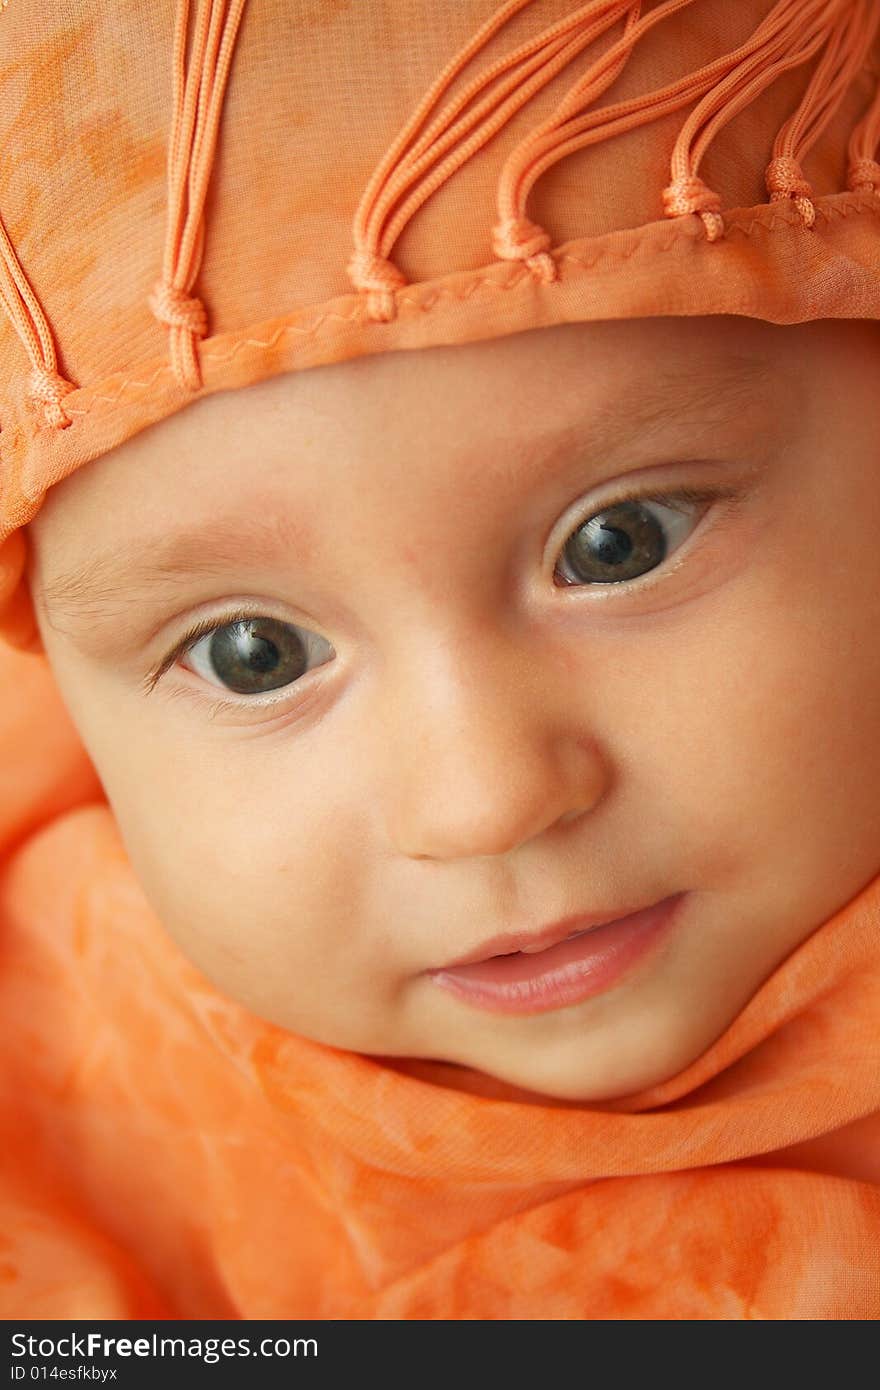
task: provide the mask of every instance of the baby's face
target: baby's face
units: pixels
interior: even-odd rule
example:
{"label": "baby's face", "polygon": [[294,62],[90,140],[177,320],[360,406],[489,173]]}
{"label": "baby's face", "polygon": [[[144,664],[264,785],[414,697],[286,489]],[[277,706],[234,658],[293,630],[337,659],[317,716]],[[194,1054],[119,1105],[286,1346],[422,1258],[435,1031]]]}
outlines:
{"label": "baby's face", "polygon": [[[104,785],[135,871],[154,909],[187,956],[225,993],[281,1027],[334,1046],[393,1059],[416,1074],[426,1058],[459,1064],[464,1087],[487,1075],[506,1093],[595,1101],[626,1095],[676,1074],[715,1041],[779,962],[880,870],[880,341],[876,323],[828,322],[779,327],[741,317],[566,324],[472,345],[361,358],[205,398],[56,485],[31,527],[31,579],[40,630],[63,697]],[[679,895],[677,910],[650,948],[604,982],[580,964],[581,995],[564,1003],[527,984],[514,1001],[460,994],[431,973],[509,932],[534,932],[578,913],[611,918]],[[196,622],[204,634],[181,651]]]}

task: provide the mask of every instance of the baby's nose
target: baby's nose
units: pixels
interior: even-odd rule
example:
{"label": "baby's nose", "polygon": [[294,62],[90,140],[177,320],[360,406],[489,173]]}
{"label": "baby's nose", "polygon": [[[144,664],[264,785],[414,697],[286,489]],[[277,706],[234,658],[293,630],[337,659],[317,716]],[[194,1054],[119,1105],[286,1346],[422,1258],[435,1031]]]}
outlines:
{"label": "baby's nose", "polygon": [[436,657],[420,670],[410,667],[383,705],[379,750],[387,837],[396,852],[417,859],[443,859],[504,855],[558,823],[570,821],[592,809],[607,790],[608,772],[582,699],[573,698],[568,673],[534,665],[534,660],[498,651],[471,659]]}

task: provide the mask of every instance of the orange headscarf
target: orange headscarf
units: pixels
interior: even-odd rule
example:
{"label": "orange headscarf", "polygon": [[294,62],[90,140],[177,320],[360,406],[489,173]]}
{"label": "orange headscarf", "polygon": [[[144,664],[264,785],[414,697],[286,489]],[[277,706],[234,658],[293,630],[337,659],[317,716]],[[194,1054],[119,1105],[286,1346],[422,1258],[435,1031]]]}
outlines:
{"label": "orange headscarf", "polygon": [[308,0],[122,0],[113,6],[13,0],[0,13],[0,295],[12,329],[0,342],[0,761],[0,979],[4,1053],[0,1076],[0,1313],[7,1318],[880,1318],[880,877],[868,885],[775,969],[720,1038],[680,1074],[641,1094],[595,1104],[508,1100],[458,1089],[454,1068],[428,1063],[420,1080],[392,1064],[312,1043],[262,1021],[216,991],[180,953],[149,910],[129,865],[102,790],[64,710],[39,644],[24,576],[29,522],[54,483],[200,395],[359,355],[492,338],[544,325],[593,319],[731,313],[787,324],[822,318],[880,318],[880,3],[876,0],[592,0],[413,0],[323,4]]}
{"label": "orange headscarf", "polygon": [[0,602],[7,640],[39,649],[24,584],[25,528],[53,483],[201,395],[364,354],[474,341],[561,322],[663,315],[741,314],[783,324],[822,318],[880,318],[880,89],[879,0],[596,0],[574,7],[569,0],[407,0],[405,25],[395,0],[326,5],[310,0],[168,0],[81,4],[73,12],[48,0],[12,0],[0,16],[0,297],[14,331],[0,342]]}

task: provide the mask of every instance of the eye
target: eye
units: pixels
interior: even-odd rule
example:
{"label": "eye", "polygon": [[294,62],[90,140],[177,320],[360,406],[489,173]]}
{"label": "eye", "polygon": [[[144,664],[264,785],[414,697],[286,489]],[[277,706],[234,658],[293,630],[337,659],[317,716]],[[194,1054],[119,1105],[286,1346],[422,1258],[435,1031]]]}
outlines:
{"label": "eye", "polygon": [[612,503],[591,515],[575,529],[562,549],[555,573],[560,576],[562,584],[615,584],[635,579],[658,567],[685,539],[697,523],[688,513],[711,499],[710,494],[692,491],[662,498],[625,498]]}
{"label": "eye", "polygon": [[231,620],[203,624],[184,640],[173,655],[184,655],[196,673],[207,681],[235,694],[257,696],[281,687],[292,685],[314,666],[319,665],[336,654],[329,642],[318,635],[272,617],[240,615]]}

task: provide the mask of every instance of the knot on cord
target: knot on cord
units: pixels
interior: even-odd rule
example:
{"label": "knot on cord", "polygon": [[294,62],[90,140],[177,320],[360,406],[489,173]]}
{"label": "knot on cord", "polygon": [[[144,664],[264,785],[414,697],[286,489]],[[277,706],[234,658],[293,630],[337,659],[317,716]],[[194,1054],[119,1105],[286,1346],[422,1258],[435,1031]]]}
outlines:
{"label": "knot on cord", "polygon": [[709,241],[718,240],[724,234],[724,223],[721,214],[721,198],[698,175],[688,174],[675,179],[661,191],[665,216],[676,217],[697,213],[701,218]]}
{"label": "knot on cord", "polygon": [[41,365],[34,365],[28,377],[28,393],[31,401],[44,405],[45,418],[50,425],[57,428],[65,428],[74,422],[63,409],[61,402],[64,396],[77,389],[76,385],[53,370],[48,370]]}
{"label": "knot on cord", "polygon": [[805,179],[799,162],[792,156],[784,155],[773,158],[766,167],[764,175],[766,188],[770,196],[770,201],[774,202],[789,198],[793,200],[802,218],[805,227],[812,227],[815,221],[815,208],[812,201],[813,191],[809,182]]}
{"label": "knot on cord", "polygon": [[870,157],[863,157],[855,160],[849,164],[847,172],[847,188],[851,191],[873,191],[880,192],[880,162]]}
{"label": "knot on cord", "polygon": [[525,217],[507,219],[497,223],[492,228],[491,235],[493,251],[497,259],[510,260],[522,260],[542,283],[549,283],[557,279],[557,266],[549,252],[553,239],[540,225]]}
{"label": "knot on cord", "polygon": [[405,276],[393,262],[386,258],[367,250],[356,250],[350,257],[346,267],[350,279],[356,290],[368,292],[368,314],[374,321],[389,322],[396,318],[395,290],[404,287],[409,283]]}
{"label": "knot on cord", "polygon": [[199,298],[191,296],[164,280],[157,280],[147,302],[157,320],[168,325],[186,327],[195,337],[204,338],[207,333],[207,319],[205,307]]}

